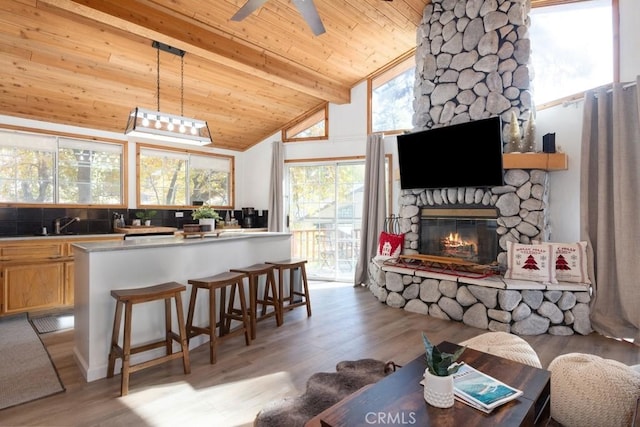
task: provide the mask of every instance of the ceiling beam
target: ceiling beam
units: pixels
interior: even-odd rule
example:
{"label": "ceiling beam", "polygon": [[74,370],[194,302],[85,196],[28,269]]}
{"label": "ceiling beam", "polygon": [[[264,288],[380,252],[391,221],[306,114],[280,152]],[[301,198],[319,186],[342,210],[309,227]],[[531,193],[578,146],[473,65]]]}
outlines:
{"label": "ceiling beam", "polygon": [[202,23],[187,17],[155,7],[144,1],[98,0],[38,0],[38,6],[43,5],[56,9],[60,9],[151,40],[157,40],[203,58],[226,66],[230,68],[335,104],[344,104],[350,102],[350,88],[329,80],[307,68],[283,59],[274,54],[239,43],[209,29]]}

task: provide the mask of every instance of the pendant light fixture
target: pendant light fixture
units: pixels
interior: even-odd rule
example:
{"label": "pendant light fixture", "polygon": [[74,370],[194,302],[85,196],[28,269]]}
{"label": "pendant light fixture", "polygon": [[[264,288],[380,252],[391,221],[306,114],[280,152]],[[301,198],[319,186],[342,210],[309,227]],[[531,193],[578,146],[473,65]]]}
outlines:
{"label": "pendant light fixture", "polygon": [[[157,51],[157,83],[156,87],[157,111],[136,107],[131,112],[128,119],[125,134],[130,137],[141,137],[160,141],[181,143],[202,146],[212,143],[210,132],[206,121],[183,117],[184,95],[184,51],[160,42],[155,41],[151,44]],[[180,116],[166,113],[160,111],[160,50],[179,56],[181,60],[181,107]]]}

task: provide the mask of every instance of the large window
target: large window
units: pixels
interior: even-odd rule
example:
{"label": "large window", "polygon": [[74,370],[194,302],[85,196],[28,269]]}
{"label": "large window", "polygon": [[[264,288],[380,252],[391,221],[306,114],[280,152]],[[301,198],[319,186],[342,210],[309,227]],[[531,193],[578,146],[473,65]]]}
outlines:
{"label": "large window", "polygon": [[403,131],[412,129],[414,91],[415,77],[415,54],[412,53],[396,64],[374,76],[368,80],[369,96],[369,133],[384,132],[388,134],[399,133]]}
{"label": "large window", "polygon": [[138,145],[138,206],[171,207],[179,207],[192,206],[201,202],[222,209],[228,209],[233,208],[233,178],[234,160],[232,156],[216,155],[185,150],[176,150],[147,146]]}
{"label": "large window", "polygon": [[540,107],[577,94],[581,96],[584,91],[614,81],[614,56],[613,13],[611,0],[590,0],[561,5],[533,8],[530,13],[531,19],[530,33],[531,47],[531,59],[535,75],[532,81],[534,100],[535,104]]}
{"label": "large window", "polygon": [[123,195],[123,166],[124,148],[122,144],[99,142],[11,131],[0,131],[0,202],[5,203],[120,206],[124,204]]}

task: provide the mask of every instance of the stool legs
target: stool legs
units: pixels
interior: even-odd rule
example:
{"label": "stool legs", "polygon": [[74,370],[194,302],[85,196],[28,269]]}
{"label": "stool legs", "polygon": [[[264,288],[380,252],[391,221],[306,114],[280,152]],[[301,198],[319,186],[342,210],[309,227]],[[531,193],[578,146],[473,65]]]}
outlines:
{"label": "stool legs", "polygon": [[[246,345],[250,345],[250,328],[243,285],[244,274],[223,273],[215,276],[189,280],[192,287],[186,326],[188,340],[203,333],[209,336],[210,363],[214,365],[217,361],[217,347],[221,340],[244,332]],[[198,289],[208,290],[209,294],[208,305],[208,326],[194,326],[193,321]],[[237,287],[240,298],[240,310],[233,308]],[[231,330],[231,320],[239,321],[241,325]],[[227,304],[227,287],[230,287],[229,299]],[[216,311],[218,311],[218,321],[216,321]],[[217,294],[219,290],[219,302]],[[219,332],[216,334],[217,327]]]}
{"label": "stool legs", "polygon": [[[308,317],[312,315],[308,282],[305,265],[307,260],[288,260],[290,261],[270,262],[266,262],[275,266],[278,271],[278,281],[280,310],[283,314],[285,310],[292,310],[293,308],[305,305]],[[288,296],[284,296],[284,279],[286,270],[289,270],[289,292]],[[295,272],[300,270],[301,291],[296,291],[294,287],[295,283]],[[301,297],[300,301],[295,301],[295,297]],[[285,301],[289,304],[284,305]]]}
{"label": "stool legs", "polygon": [[[183,362],[183,369],[185,374],[190,373],[190,364],[188,346],[180,293],[185,287],[174,282],[142,289],[135,289],[116,291],[112,291],[112,296],[116,297],[116,304],[107,372],[109,378],[114,376],[116,358],[122,358],[121,379],[121,396],[128,395],[129,381],[131,373],[180,357]],[[165,325],[164,338],[160,341],[132,347],[131,342],[132,318],[132,309],[134,304],[152,301],[164,299],[165,319]],[[165,347],[165,356],[158,357],[135,365],[131,365],[131,355],[137,353],[154,349],[161,347]],[[172,332],[171,309],[171,298],[175,300],[179,334]],[[122,347],[118,346],[122,312],[124,308],[123,343]],[[181,351],[173,353],[173,340],[180,343]]]}
{"label": "stool legs", "polygon": [[[283,322],[282,312],[280,308],[281,304],[279,301],[278,291],[276,287],[273,269],[270,269],[266,274],[264,294],[262,299],[258,299],[258,295],[259,275],[251,274],[249,276],[249,282],[250,304],[249,311],[251,327],[251,339],[255,341],[256,337],[257,323],[258,319],[257,312],[257,305],[262,304],[261,315],[265,317],[266,313],[267,305],[271,305],[274,307],[274,311],[277,326],[281,326]],[[268,296],[269,292],[271,292],[272,296]]]}

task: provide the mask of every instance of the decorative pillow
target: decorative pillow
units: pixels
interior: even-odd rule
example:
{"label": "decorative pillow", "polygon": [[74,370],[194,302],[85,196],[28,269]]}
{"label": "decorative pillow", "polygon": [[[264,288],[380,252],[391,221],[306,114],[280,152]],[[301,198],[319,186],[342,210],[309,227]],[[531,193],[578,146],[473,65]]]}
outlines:
{"label": "decorative pillow", "polygon": [[591,284],[588,273],[587,262],[587,242],[565,243],[555,243],[551,242],[553,258],[553,263],[555,267],[555,273],[557,281],[573,282]]}
{"label": "decorative pillow", "polygon": [[553,283],[557,283],[555,272],[555,266],[552,260],[552,248],[551,244],[523,244],[511,242],[507,242],[507,270],[505,274],[505,278],[510,279],[517,279],[541,282],[545,284]]}
{"label": "decorative pillow", "polygon": [[394,234],[383,231],[380,235],[379,240],[377,254],[377,258],[397,258],[401,253],[404,242],[404,234]]}

